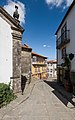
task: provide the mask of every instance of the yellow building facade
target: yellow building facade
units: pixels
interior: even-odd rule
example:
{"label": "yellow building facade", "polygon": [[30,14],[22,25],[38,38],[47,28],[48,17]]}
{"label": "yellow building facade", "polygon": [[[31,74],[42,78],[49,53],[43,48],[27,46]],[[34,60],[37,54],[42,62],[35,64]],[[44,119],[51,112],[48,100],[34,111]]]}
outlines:
{"label": "yellow building facade", "polygon": [[32,76],[38,79],[46,79],[47,77],[47,65],[46,61],[47,57],[45,57],[36,53],[32,52]]}

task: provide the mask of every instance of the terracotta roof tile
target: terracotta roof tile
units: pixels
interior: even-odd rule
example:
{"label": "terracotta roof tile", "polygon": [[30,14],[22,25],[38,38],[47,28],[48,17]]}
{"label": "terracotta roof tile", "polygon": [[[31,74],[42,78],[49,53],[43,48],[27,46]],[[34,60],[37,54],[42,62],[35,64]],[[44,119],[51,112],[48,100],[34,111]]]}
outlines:
{"label": "terracotta roof tile", "polygon": [[46,62],[48,63],[57,63],[57,60],[50,60],[48,61]]}
{"label": "terracotta roof tile", "polygon": [[33,49],[31,48],[26,44],[20,46],[23,48],[28,49]]}
{"label": "terracotta roof tile", "polygon": [[32,55],[40,57],[47,59],[47,57],[41,55],[34,52],[32,52]]}

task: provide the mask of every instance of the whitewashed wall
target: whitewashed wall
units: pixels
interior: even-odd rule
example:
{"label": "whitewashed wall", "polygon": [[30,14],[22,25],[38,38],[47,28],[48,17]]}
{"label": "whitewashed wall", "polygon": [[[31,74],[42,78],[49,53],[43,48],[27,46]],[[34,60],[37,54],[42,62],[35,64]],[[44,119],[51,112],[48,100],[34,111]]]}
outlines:
{"label": "whitewashed wall", "polygon": [[11,32],[12,32],[9,24],[4,20],[0,17],[0,83],[3,83],[1,82],[5,83],[9,83],[10,81],[10,77],[12,77],[12,37]]}
{"label": "whitewashed wall", "polygon": [[[53,64],[50,63],[48,64],[47,65],[48,68],[49,72],[48,70],[49,77],[57,77],[57,72],[55,71],[57,64],[55,63],[51,63]],[[52,73],[51,71],[52,69]]]}
{"label": "whitewashed wall", "polygon": [[[71,43],[67,44],[66,49],[67,54],[73,53],[74,55],[75,53],[75,4],[74,6],[71,10],[64,22],[58,32],[58,37],[62,36],[61,35],[61,29],[65,23],[66,21],[67,23],[67,29],[70,30],[70,42]],[[61,57],[61,50],[62,49],[58,50],[58,64],[61,64],[63,61]],[[74,71],[75,71],[75,55],[74,58],[71,62],[71,70]]]}

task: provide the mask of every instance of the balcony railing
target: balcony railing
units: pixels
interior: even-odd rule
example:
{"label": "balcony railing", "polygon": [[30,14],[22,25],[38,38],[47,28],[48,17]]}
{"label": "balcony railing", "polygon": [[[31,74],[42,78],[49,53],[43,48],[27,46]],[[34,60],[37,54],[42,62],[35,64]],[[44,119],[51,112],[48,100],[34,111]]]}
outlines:
{"label": "balcony railing", "polygon": [[67,31],[64,31],[62,35],[57,39],[56,44],[57,49],[59,49],[65,45],[70,42],[70,30],[65,30]]}
{"label": "balcony railing", "polygon": [[41,65],[39,66],[43,65],[46,65],[46,61],[40,62],[37,61],[35,62],[32,61],[32,64],[35,65]]}

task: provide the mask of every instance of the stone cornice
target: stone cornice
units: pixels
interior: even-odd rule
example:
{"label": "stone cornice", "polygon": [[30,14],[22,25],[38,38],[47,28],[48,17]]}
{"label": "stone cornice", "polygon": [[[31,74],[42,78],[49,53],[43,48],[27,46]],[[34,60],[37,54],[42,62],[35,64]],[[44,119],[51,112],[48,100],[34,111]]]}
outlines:
{"label": "stone cornice", "polygon": [[7,12],[1,7],[0,8],[0,13],[2,14],[12,23],[13,23],[22,33],[24,30],[19,23],[20,22],[18,22]]}
{"label": "stone cornice", "polygon": [[26,48],[22,47],[22,49],[21,47],[22,51],[32,52],[32,48]]}
{"label": "stone cornice", "polygon": [[24,32],[24,30],[22,31],[21,29],[13,27],[12,25],[11,28],[13,30],[14,30],[22,32]]}
{"label": "stone cornice", "polygon": [[22,35],[16,34],[17,33],[12,33],[12,35],[13,39],[22,40]]}

